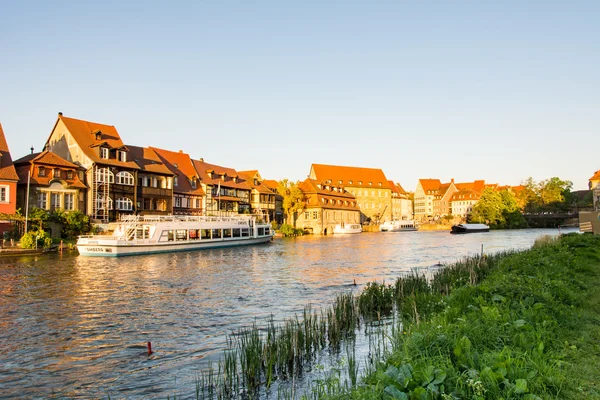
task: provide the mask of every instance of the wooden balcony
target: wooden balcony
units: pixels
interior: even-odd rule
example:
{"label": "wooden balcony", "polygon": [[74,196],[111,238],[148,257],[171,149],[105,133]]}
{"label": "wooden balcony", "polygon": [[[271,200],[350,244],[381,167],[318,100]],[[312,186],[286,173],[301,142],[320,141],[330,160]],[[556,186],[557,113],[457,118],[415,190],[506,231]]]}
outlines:
{"label": "wooden balcony", "polygon": [[171,189],[166,189],[153,187],[141,186],[140,189],[139,194],[140,192],[142,196],[153,196],[168,197],[172,197],[173,193]]}

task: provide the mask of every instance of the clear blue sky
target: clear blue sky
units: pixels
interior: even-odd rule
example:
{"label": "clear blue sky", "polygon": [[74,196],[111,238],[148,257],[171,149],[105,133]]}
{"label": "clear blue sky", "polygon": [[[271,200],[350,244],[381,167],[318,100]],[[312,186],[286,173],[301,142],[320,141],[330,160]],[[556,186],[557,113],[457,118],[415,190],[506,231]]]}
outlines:
{"label": "clear blue sky", "polygon": [[27,154],[31,145],[40,151],[60,111],[66,116],[115,125],[125,143],[186,151],[193,157],[240,170],[258,169],[266,179],[304,180],[312,163],[382,168],[387,177],[414,191],[419,178],[463,181],[484,180],[513,186],[530,176],[538,181],[555,176],[574,182],[574,189],[587,189],[587,181],[600,166],[600,7],[599,1],[280,1],[169,1],[101,1],[5,1],[0,8],[0,118],[14,159]]}

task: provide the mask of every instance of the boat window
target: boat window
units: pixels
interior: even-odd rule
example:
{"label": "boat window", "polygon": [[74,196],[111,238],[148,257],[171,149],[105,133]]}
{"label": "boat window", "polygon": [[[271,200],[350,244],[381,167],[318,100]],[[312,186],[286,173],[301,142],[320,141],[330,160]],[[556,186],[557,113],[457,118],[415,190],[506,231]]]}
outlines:
{"label": "boat window", "polygon": [[195,240],[199,239],[199,230],[195,229],[193,229],[189,231],[189,239],[191,240]]}
{"label": "boat window", "polygon": [[165,242],[173,239],[169,239],[169,231],[162,231],[159,241],[160,242]]}
{"label": "boat window", "polygon": [[270,235],[270,230],[267,226],[267,228],[265,228],[265,235]]}
{"label": "boat window", "polygon": [[249,228],[242,228],[241,231],[242,237],[246,237],[250,236],[250,233]]}
{"label": "boat window", "polygon": [[233,237],[241,237],[241,230],[240,228],[237,228],[233,229]]}
{"label": "boat window", "polygon": [[169,230],[168,233],[168,241],[173,241],[174,239],[174,232],[173,230]]}
{"label": "boat window", "polygon": [[202,229],[201,232],[201,239],[204,240],[211,239],[211,230],[209,229]]}
{"label": "boat window", "polygon": [[176,230],[176,240],[180,241],[181,240],[187,240],[187,230]]}
{"label": "boat window", "polygon": [[223,229],[223,237],[226,238],[231,238],[232,236],[232,229],[228,228],[227,229]]}
{"label": "boat window", "polygon": [[222,238],[222,233],[221,229],[212,229],[212,237],[213,239]]}
{"label": "boat window", "polygon": [[261,227],[259,227],[258,230],[258,234],[259,236],[263,236],[264,234],[265,228]]}

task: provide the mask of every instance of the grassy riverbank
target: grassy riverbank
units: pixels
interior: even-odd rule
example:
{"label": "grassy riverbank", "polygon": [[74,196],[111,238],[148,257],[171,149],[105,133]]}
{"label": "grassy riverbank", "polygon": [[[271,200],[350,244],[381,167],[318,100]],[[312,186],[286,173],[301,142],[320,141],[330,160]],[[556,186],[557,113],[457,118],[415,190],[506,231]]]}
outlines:
{"label": "grassy riverbank", "polygon": [[[555,240],[539,240],[531,250],[481,259],[467,275],[464,271],[454,274],[448,269],[445,287],[438,274],[432,285],[418,286],[397,304],[405,326],[392,337],[393,348],[384,361],[352,391],[327,389],[330,398],[459,399],[563,399],[600,398],[600,263],[600,238],[586,235],[570,234]],[[473,285],[481,274],[483,278],[479,284]]]}

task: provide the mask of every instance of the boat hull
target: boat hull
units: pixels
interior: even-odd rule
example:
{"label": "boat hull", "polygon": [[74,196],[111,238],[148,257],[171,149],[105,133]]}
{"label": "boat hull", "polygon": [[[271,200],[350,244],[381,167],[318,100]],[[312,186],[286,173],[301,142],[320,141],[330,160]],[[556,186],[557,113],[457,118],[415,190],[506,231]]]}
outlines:
{"label": "boat hull", "polygon": [[263,236],[265,237],[251,238],[202,241],[189,241],[178,243],[157,243],[150,240],[124,243],[117,240],[92,240],[86,241],[82,239],[78,240],[77,248],[81,256],[101,257],[113,257],[154,254],[177,252],[192,251],[207,249],[234,247],[267,243],[272,240],[272,236]]}
{"label": "boat hull", "polygon": [[476,224],[476,226],[467,226],[470,224],[462,224],[460,225],[455,225],[451,227],[451,234],[459,234],[476,233],[489,232],[490,230],[489,226],[488,226],[481,224]]}

